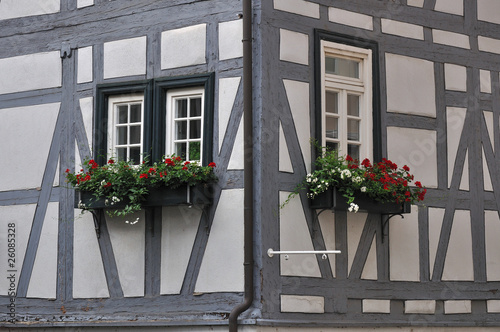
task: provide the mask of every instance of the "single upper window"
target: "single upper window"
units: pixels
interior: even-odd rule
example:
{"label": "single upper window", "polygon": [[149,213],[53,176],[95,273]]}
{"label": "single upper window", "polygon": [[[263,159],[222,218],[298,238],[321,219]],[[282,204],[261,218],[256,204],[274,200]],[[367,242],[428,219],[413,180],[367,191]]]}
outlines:
{"label": "single upper window", "polygon": [[166,118],[166,148],[165,155],[169,155],[174,154],[182,157],[186,160],[200,162],[203,154],[204,120],[204,88],[188,88],[184,89],[169,90],[167,93],[166,104],[167,115]]}
{"label": "single upper window", "polygon": [[373,158],[373,147],[372,140],[373,136],[372,107],[372,50],[324,40],[320,40],[321,59],[321,140],[324,146],[337,150],[342,155],[348,154],[355,159]]}
{"label": "single upper window", "polygon": [[112,157],[118,160],[130,160],[135,164],[139,164],[143,161],[144,145],[144,95],[138,94],[131,95],[111,96],[108,100],[108,154],[108,158]]}

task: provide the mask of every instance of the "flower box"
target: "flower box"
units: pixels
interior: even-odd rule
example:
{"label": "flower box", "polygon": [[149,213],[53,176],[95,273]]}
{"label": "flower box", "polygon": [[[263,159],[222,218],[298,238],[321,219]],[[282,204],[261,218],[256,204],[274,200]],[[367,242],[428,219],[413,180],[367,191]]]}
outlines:
{"label": "flower box", "polygon": [[[164,206],[187,205],[212,205],[213,191],[212,185],[203,184],[192,186],[184,185],[174,189],[165,187],[161,188],[156,188],[150,189],[149,193],[141,204],[144,207]],[[106,204],[106,198],[101,198],[97,199],[92,192],[75,190],[75,208],[80,208],[80,203],[85,205],[86,209],[102,209],[123,208],[127,203],[121,201],[115,204]]]}
{"label": "flower box", "polygon": [[[383,203],[376,201],[364,194],[358,194],[353,202],[359,206],[359,211],[384,214],[394,214],[411,213],[411,205],[409,202],[399,203],[391,202]],[[349,207],[347,200],[336,188],[328,188],[326,191],[316,195],[313,199],[310,199],[310,207],[314,209],[330,209],[334,210],[347,211]]]}

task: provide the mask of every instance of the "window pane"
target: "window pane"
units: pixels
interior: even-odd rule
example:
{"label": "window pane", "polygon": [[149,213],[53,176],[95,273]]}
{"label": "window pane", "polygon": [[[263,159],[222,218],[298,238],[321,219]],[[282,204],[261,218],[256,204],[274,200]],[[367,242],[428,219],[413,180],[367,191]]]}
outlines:
{"label": "window pane", "polygon": [[358,120],[348,119],[348,131],[347,136],[348,140],[359,141],[359,125],[360,121]]}
{"label": "window pane", "polygon": [[131,147],[130,150],[130,160],[132,160],[134,165],[138,165],[140,162],[140,147]]}
{"label": "window pane", "polygon": [[338,114],[338,93],[336,92],[330,91],[326,91],[326,112],[329,113],[333,113]]}
{"label": "window pane", "polygon": [[118,127],[117,130],[117,144],[120,145],[127,144],[127,127]]}
{"label": "window pane", "polygon": [[200,149],[201,143],[199,142],[190,142],[189,145],[189,159],[192,161],[199,161],[201,160],[200,155]]}
{"label": "window pane", "polygon": [[141,126],[131,126],[130,129],[130,144],[140,144],[141,142]]}
{"label": "window pane", "polygon": [[326,137],[333,138],[338,138],[338,118],[332,117],[327,117],[326,120]]}
{"label": "window pane", "polygon": [[359,78],[359,62],[354,60],[332,57],[326,57],[325,60],[326,73],[331,74],[354,78]]}
{"label": "window pane", "polygon": [[186,143],[176,143],[175,146],[175,153],[176,155],[181,157],[184,158],[186,157]]}
{"label": "window pane", "polygon": [[187,99],[177,99],[176,102],[176,110],[175,117],[178,118],[183,118],[187,117]]}
{"label": "window pane", "polygon": [[190,116],[193,117],[197,116],[201,116],[201,98],[193,98],[191,99],[190,100]]}
{"label": "window pane", "polygon": [[326,142],[327,151],[328,150],[337,150],[338,152],[338,143],[332,142]]}
{"label": "window pane", "polygon": [[116,151],[117,156],[116,156],[118,160],[126,160],[127,158],[127,149],[125,148],[117,148]]}
{"label": "window pane", "polygon": [[358,145],[354,145],[348,144],[348,154],[354,159],[358,159],[359,161],[359,147]]}
{"label": "window pane", "polygon": [[201,138],[201,120],[192,120],[194,121],[190,121],[190,131],[189,136],[190,139]]}
{"label": "window pane", "polygon": [[187,137],[187,121],[177,121],[176,124],[176,132],[175,139],[186,139]]}
{"label": "window pane", "polygon": [[130,106],[130,122],[132,123],[137,122],[141,122],[141,104],[133,104],[131,105]]}
{"label": "window pane", "polygon": [[128,106],[126,105],[122,105],[117,107],[118,109],[118,123],[127,123],[128,121]]}
{"label": "window pane", "polygon": [[347,98],[347,109],[348,115],[357,116],[359,116],[359,102],[360,96],[356,95],[351,95],[349,94]]}

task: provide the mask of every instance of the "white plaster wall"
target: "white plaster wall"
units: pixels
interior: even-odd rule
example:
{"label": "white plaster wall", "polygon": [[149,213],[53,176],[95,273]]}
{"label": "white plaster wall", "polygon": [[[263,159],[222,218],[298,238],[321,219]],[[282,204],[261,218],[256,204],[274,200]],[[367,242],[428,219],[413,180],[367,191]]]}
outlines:
{"label": "white plaster wall", "polygon": [[60,0],[2,0],[0,3],[0,20],[14,18],[30,16],[47,14],[56,13],[60,11]]}
{"label": "white plaster wall", "polygon": [[433,29],[432,34],[433,42],[439,44],[462,48],[466,49],[470,49],[470,45],[469,36],[467,35],[457,33],[443,30]]}
{"label": "white plaster wall", "polygon": [[300,15],[319,19],[319,5],[315,3],[309,1],[301,0],[274,0],[274,9],[288,12]]}
{"label": "white plaster wall", "polygon": [[93,133],[92,129],[93,125],[93,97],[86,97],[88,98],[83,98],[79,100],[80,107],[82,114],[84,125],[84,127],[88,142],[92,147],[93,145]]}
{"label": "white plaster wall", "polygon": [[[124,296],[127,297],[136,297],[144,295],[144,280],[145,258],[145,214],[143,210],[125,217],[110,217],[106,214],[106,221],[116,262],[118,273]],[[135,222],[136,218],[140,220],[135,224],[126,223],[126,221]]]}
{"label": "white plaster wall", "polygon": [[311,148],[310,139],[311,135],[310,130],[310,118],[309,95],[309,83],[290,80],[283,80],[288,101],[294,122],[303,158],[307,172],[311,172]]}
{"label": "white plaster wall", "polygon": [[424,0],[407,0],[407,4],[410,6],[418,7],[422,8],[424,4]]}
{"label": "white plaster wall", "polygon": [[333,7],[329,7],[329,21],[341,24],[360,28],[368,30],[373,30],[373,17],[368,15],[362,14]]}
{"label": "white plaster wall", "polygon": [[[288,251],[310,251],[314,249],[302,206],[300,196],[295,196],[284,208],[280,210],[280,237],[279,248],[271,248],[275,250]],[[321,277],[319,266],[315,254],[303,254],[299,255],[290,255],[287,260],[283,254],[272,258],[280,260],[280,269],[281,275],[294,276]],[[289,192],[279,192],[280,205],[288,198]]]}
{"label": "white plaster wall", "polygon": [[26,296],[29,298],[45,298],[56,299],[57,275],[57,261],[58,239],[59,213],[59,203],[52,202],[48,204],[45,216],[34,263],[31,277]]}
{"label": "white plaster wall", "polygon": [[74,223],[73,266],[73,298],[105,298],[109,297],[109,293],[106,280],[103,264],[92,215],[90,212],[81,213],[81,209],[75,209],[74,217],[74,221],[69,221]]}
{"label": "white plaster wall", "polygon": [[471,300],[450,300],[448,301],[444,301],[444,313],[447,314],[468,314],[472,312]]}
{"label": "white plaster wall", "polygon": [[280,121],[279,132],[279,171],[293,173],[293,168],[290,157],[286,140],[281,122]]}
{"label": "white plaster wall", "polygon": [[498,39],[491,38],[482,36],[478,36],[478,47],[480,51],[483,51],[493,53],[500,54],[500,40]]}
{"label": "white plaster wall", "polygon": [[390,300],[385,300],[367,299],[363,299],[362,302],[362,309],[363,313],[386,313],[384,314],[390,313]]}
{"label": "white plaster wall", "polygon": [[451,231],[450,239],[444,266],[442,280],[451,280],[474,281],[472,250],[472,242],[471,227],[470,212],[463,210],[456,210]]}
{"label": "white plaster wall", "polygon": [[435,6],[434,10],[457,15],[462,15],[463,17],[463,10],[464,0],[436,0]]}
{"label": "white plaster wall", "polygon": [[142,75],[146,74],[146,52],[147,36],[120,40],[104,43],[103,60],[104,64],[103,73],[104,79],[118,77],[137,75]]}
{"label": "white plaster wall", "polygon": [[497,0],[477,0],[477,14],[478,20],[499,24],[500,24],[500,2]]}
{"label": "white plaster wall", "polygon": [[435,314],[436,306],[436,301],[434,300],[407,300],[409,301],[405,301],[405,314]]}
{"label": "white plaster wall", "polygon": [[480,70],[480,92],[485,93],[491,93],[491,76],[490,71],[486,70]]}
{"label": "white plaster wall", "polygon": [[434,68],[433,62],[416,58],[386,53],[386,68],[387,90],[387,106],[389,112],[405,113],[431,117],[436,117],[435,100],[435,91]]}
{"label": "white plaster wall", "polygon": [[387,19],[382,18],[381,21],[382,32],[388,34],[400,36],[407,38],[422,40],[424,39],[423,27],[418,25],[403,22]]}
{"label": "white plaster wall", "polygon": [[[335,237],[335,216],[332,211],[323,211],[319,216],[319,221],[321,230],[325,244],[326,250],[337,250],[336,246]],[[336,263],[336,254],[329,254],[328,257],[333,277],[337,276],[336,275],[335,269]],[[320,213],[319,209],[317,212]]]}
{"label": "white plaster wall", "polygon": [[[5,156],[4,158],[0,158],[0,171],[2,174],[2,181],[0,181],[0,191],[19,189],[40,187],[46,165],[48,154],[54,131],[60,104],[58,103],[47,104],[6,109],[0,109],[0,142],[9,142],[9,144],[0,144],[0,155]],[[15,162],[12,160],[15,156]]]}
{"label": "white plaster wall", "polygon": [[227,78],[223,78],[219,79],[218,112],[219,141],[219,153],[222,146],[227,127],[237,93],[238,89],[241,79],[241,77],[231,77]]}
{"label": "white plaster wall", "polygon": [[392,217],[389,222],[389,233],[390,275],[390,280],[405,281],[420,281],[419,254],[419,243],[418,220],[418,206],[412,206],[411,214],[405,214],[403,218],[399,216]]}
{"label": "white plaster wall", "polygon": [[201,210],[184,206],[175,206],[171,207],[163,207],[162,212],[162,235],[161,250],[161,271],[160,294],[179,294],[181,290],[190,257],[202,214]]}
{"label": "white plaster wall", "polygon": [[[493,187],[490,174],[490,166],[487,162],[484,147],[482,153],[483,170],[484,186],[484,190],[489,191],[493,191]],[[493,151],[494,151],[494,132],[493,125],[494,121],[493,116],[493,112],[489,111],[483,111],[483,115],[485,120],[488,133],[490,141]],[[494,162],[491,166],[492,170],[495,167]]]}
{"label": "white plaster wall", "polygon": [[320,296],[310,296],[288,295],[281,295],[281,312],[309,313],[324,313],[324,297]]}
{"label": "white plaster wall", "polygon": [[233,170],[240,170],[244,169],[244,134],[243,117],[242,117],[238,126],[238,130],[235,139],[232,149],[232,151],[228,165],[228,169]]}
{"label": "white plaster wall", "polygon": [[[8,272],[6,271],[13,269],[20,272],[22,267],[33,220],[36,207],[36,204],[29,204],[25,205],[18,205],[0,206],[0,225],[1,229],[0,234],[0,247],[3,248],[0,253],[0,271]],[[14,223],[14,233],[10,232],[10,233],[15,235],[15,262],[13,267],[8,265],[9,263],[7,254],[8,252],[8,239],[13,238],[8,236],[9,223]],[[6,277],[0,278],[0,295],[8,295],[10,282]],[[19,275],[18,273],[15,281],[16,289],[19,279]]]}
{"label": "white plaster wall", "polygon": [[500,251],[500,241],[497,240],[500,238],[500,220],[497,211],[484,211],[485,219],[485,237],[486,259],[486,263],[487,281],[500,281],[500,255],[498,254]]}
{"label": "white plaster wall", "polygon": [[4,94],[57,87],[60,87],[62,82],[62,63],[59,50],[52,52],[38,53],[0,59],[0,94]]}
{"label": "white plaster wall", "polygon": [[444,64],[445,78],[445,88],[448,90],[460,91],[467,92],[467,76],[466,67],[458,65],[446,63]]}
{"label": "white plaster wall", "polygon": [[445,211],[445,209],[437,208],[429,208],[429,256],[430,278],[432,279],[433,272],[437,250],[440,235]]}
{"label": "white plaster wall", "polygon": [[242,42],[243,36],[243,29],[242,20],[236,20],[232,21],[224,22],[219,23],[219,60],[224,60],[242,57],[243,55],[243,46]]}
{"label": "white plaster wall", "polygon": [[90,6],[94,5],[94,0],[77,0],[77,8],[81,8]]}
{"label": "white plaster wall", "polygon": [[377,265],[376,238],[374,237],[371,244],[369,252],[367,256],[365,264],[361,275],[361,279],[373,280],[377,280],[378,277],[377,272]]}
{"label": "white plaster wall", "polygon": [[404,165],[410,166],[410,173],[414,175],[416,180],[421,182],[424,186],[431,187],[437,187],[437,164],[436,141],[436,132],[431,130],[427,130],[397,127],[387,127],[387,142],[388,158],[401,167]]}
{"label": "white plaster wall", "polygon": [[244,270],[243,263],[244,259],[243,248],[244,237],[243,221],[244,217],[243,212],[243,189],[233,189],[229,190],[223,190],[215,213],[208,241],[195,288],[195,293],[232,292],[240,292],[244,290]]}
{"label": "white plaster wall", "polygon": [[206,23],[162,32],[161,39],[161,69],[166,69],[201,64],[206,63]]}
{"label": "white plaster wall", "polygon": [[91,46],[78,49],[78,53],[77,76],[77,83],[82,83],[91,82],[93,79],[93,47]]}
{"label": "white plaster wall", "polygon": [[[463,130],[467,109],[464,108],[448,107],[446,109],[447,135],[448,180],[448,186],[450,186],[456,161],[457,152],[459,147],[460,138]],[[461,181],[460,189],[467,190],[469,189],[468,172],[468,159],[466,155]]]}
{"label": "white plaster wall", "polygon": [[284,61],[288,61],[300,64],[308,65],[309,61],[309,35],[293,31],[282,29],[280,29],[280,60]]}
{"label": "white plaster wall", "polygon": [[[359,212],[357,213],[348,213],[347,218],[347,244],[348,270],[350,274],[352,265],[359,243],[362,232],[366,222],[367,214]],[[368,258],[366,263],[364,268],[368,263]]]}

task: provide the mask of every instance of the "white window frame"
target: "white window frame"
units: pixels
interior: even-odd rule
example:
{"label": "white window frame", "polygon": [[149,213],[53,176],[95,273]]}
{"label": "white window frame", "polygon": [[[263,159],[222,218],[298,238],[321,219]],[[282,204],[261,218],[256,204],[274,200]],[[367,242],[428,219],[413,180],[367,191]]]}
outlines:
{"label": "white window frame", "polygon": [[[186,150],[186,160],[191,161],[196,161],[201,163],[203,158],[204,133],[205,117],[205,87],[193,87],[191,88],[173,89],[167,91],[166,98],[166,140],[165,149],[166,147],[165,155],[170,156],[176,152],[175,143],[184,142],[188,143],[188,146]],[[182,98],[191,98],[193,97],[197,97],[201,98],[201,115],[194,117],[187,117],[188,120],[201,120],[201,134],[199,139],[190,139],[189,135],[190,125],[187,126],[187,135],[186,139],[176,140],[175,137],[175,116],[174,112],[176,100]],[[189,155],[189,142],[200,142],[200,160],[192,160]]]}
{"label": "white window frame", "polygon": [[[328,41],[322,40],[320,45],[321,49],[321,115],[322,131],[321,136],[324,147],[328,141],[338,143],[339,151],[339,155],[346,155],[348,152],[348,144],[353,144],[357,145],[356,142],[348,140],[347,133],[347,94],[355,94],[360,96],[359,115],[360,120],[359,135],[359,157],[361,161],[365,158],[373,159],[373,138],[372,81],[372,50]],[[326,138],[326,90],[338,92],[339,100],[339,106],[338,139]],[[353,60],[359,63],[359,78],[354,78],[326,73],[325,58],[331,56]]]}
{"label": "white window frame", "polygon": [[[145,126],[144,119],[144,94],[133,94],[129,95],[124,95],[110,96],[108,100],[108,124],[107,129],[108,135],[107,134],[108,157],[117,159],[116,147],[126,147],[128,148],[140,146],[140,158],[139,163],[143,163],[144,133]],[[141,106],[141,119],[140,144],[132,144],[118,145],[117,142],[116,128],[118,127],[117,118],[117,110],[118,106],[126,104],[135,104],[140,102]],[[126,127],[130,128],[130,124],[128,122]],[[130,132],[128,129],[128,137],[130,137]],[[128,151],[127,153],[128,157],[130,155]]]}

